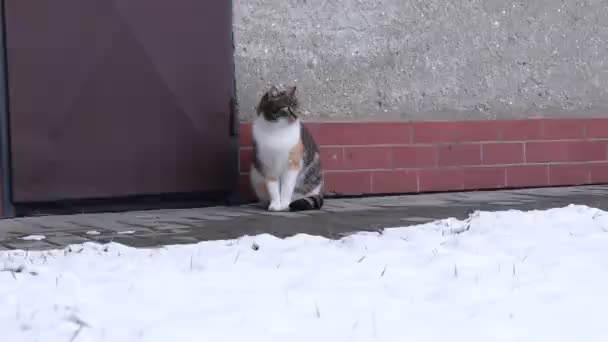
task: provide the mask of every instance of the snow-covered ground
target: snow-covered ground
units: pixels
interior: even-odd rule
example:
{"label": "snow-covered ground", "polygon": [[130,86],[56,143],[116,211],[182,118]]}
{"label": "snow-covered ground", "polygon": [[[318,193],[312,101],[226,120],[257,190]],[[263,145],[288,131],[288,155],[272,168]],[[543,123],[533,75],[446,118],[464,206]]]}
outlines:
{"label": "snow-covered ground", "polygon": [[115,244],[107,245],[83,244],[66,250],[45,252],[0,251],[0,327],[0,340],[10,342],[127,341],[264,341],[332,341],[448,341],[452,342],[547,341],[608,341],[608,212],[581,206],[571,206],[566,208],[527,212],[514,211],[476,213],[464,221],[449,219],[412,227],[388,229],[381,233],[359,234],[337,241],[303,235],[283,240],[266,235],[238,239],[156,249],[136,249]]}

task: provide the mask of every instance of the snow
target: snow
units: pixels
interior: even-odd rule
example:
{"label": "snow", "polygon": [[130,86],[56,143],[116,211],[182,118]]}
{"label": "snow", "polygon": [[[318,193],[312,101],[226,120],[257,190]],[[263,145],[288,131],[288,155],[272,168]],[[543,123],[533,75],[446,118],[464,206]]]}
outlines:
{"label": "snow", "polygon": [[499,342],[504,341],[605,341],[608,336],[608,213],[583,205],[543,211],[476,212],[467,220],[448,219],[411,227],[388,229],[381,233],[361,233],[336,241],[301,234],[284,240],[267,235],[154,249],[136,249],[117,244],[101,245],[88,243],[50,252],[0,251],[0,307],[0,326],[3,341],[220,341],[397,341]]}
{"label": "snow", "polygon": [[21,238],[23,240],[34,240],[38,241],[43,240],[46,238],[44,235],[29,235]]}

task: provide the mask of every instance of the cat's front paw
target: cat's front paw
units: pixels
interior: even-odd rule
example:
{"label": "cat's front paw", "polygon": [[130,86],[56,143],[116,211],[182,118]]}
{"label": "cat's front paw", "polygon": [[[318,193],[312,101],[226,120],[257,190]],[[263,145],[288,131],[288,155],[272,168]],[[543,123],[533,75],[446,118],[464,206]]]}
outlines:
{"label": "cat's front paw", "polygon": [[277,201],[271,201],[268,207],[269,212],[270,211],[282,211],[283,209],[281,202]]}

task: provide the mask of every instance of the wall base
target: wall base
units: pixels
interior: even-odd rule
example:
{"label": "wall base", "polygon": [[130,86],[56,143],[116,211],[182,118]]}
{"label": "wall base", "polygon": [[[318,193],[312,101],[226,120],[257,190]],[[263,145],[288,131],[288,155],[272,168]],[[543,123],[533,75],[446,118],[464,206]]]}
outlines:
{"label": "wall base", "polygon": [[[530,119],[496,121],[368,122],[315,122],[305,123],[320,145],[326,182],[325,189],[327,194],[338,195],[357,195],[390,194],[554,186],[608,183],[608,119]],[[251,138],[251,124],[241,123],[240,154],[241,193],[244,199],[253,200],[248,178],[252,155]]]}

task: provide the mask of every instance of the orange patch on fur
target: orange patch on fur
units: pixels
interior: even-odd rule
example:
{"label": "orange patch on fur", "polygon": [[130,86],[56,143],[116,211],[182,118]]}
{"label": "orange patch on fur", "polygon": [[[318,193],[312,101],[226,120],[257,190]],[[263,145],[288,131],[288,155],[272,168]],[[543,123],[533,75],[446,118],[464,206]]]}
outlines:
{"label": "orange patch on fur", "polygon": [[294,169],[298,169],[301,167],[303,155],[304,153],[304,144],[303,146],[301,139],[291,150],[289,156],[289,168],[293,170]]}

